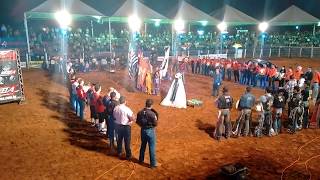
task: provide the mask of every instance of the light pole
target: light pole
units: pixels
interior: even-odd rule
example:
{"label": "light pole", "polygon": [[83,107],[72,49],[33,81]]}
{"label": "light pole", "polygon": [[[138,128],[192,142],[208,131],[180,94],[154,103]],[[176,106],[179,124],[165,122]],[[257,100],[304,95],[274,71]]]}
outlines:
{"label": "light pole", "polygon": [[263,50],[265,41],[265,37],[266,37],[265,33],[269,26],[270,25],[266,22],[263,22],[259,24],[258,29],[259,29],[261,33],[260,32],[262,40],[261,42],[261,46],[260,57],[261,58],[263,54]]}
{"label": "light pole", "polygon": [[[130,47],[129,47],[129,53],[132,50],[135,52],[137,49],[137,41],[136,43],[137,39],[136,38],[138,33],[139,33],[141,26],[142,22],[141,20],[138,16],[134,14],[134,15],[129,16],[128,19],[128,24],[131,31],[131,41],[130,43],[131,47]],[[133,49],[131,49],[130,49],[131,48]]]}
{"label": "light pole", "polygon": [[[179,39],[179,35],[183,33],[185,28],[185,21],[181,19],[176,19],[178,20],[175,20],[174,24],[173,24],[175,32],[175,36],[172,37],[175,37],[174,45],[172,50],[173,50],[174,55],[178,56],[177,55],[177,39]],[[173,32],[172,33],[173,35]]]}
{"label": "light pole", "polygon": [[67,41],[66,39],[68,28],[71,24],[72,20],[72,16],[71,15],[67,10],[63,9],[63,10],[58,11],[54,14],[55,18],[57,21],[59,23],[62,35],[61,44],[61,52],[63,57],[67,56],[68,50]]}
{"label": "light pole", "polygon": [[217,26],[220,32],[220,52],[221,50],[220,54],[222,54],[223,48],[223,34],[226,32],[227,28],[227,24],[224,22],[222,22],[217,25]]}

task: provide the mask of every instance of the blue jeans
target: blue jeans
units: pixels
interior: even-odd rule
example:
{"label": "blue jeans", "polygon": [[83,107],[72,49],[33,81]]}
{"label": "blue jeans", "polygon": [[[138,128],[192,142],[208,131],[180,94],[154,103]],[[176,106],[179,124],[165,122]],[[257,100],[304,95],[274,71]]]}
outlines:
{"label": "blue jeans", "polygon": [[251,85],[255,87],[256,85],[257,87],[257,74],[256,73],[252,73],[251,76]]}
{"label": "blue jeans", "polygon": [[80,99],[78,99],[79,109],[79,116],[82,121],[84,119],[84,115],[85,101]]}
{"label": "blue jeans", "polygon": [[273,123],[273,127],[275,132],[278,134],[280,133],[282,125],[281,119],[282,113],[282,108],[276,108],[275,111],[276,109],[275,119]]}
{"label": "blue jeans", "polygon": [[144,158],[146,146],[148,143],[149,148],[150,164],[150,166],[154,167],[157,164],[156,159],[155,148],[156,150],[156,139],[155,130],[154,128],[144,129],[146,128],[141,128],[141,145],[140,149],[139,162],[144,162]]}
{"label": "blue jeans", "polygon": [[113,148],[114,146],[114,139],[115,135],[117,137],[115,133],[116,128],[115,127],[116,125],[112,116],[108,116],[108,120],[107,118],[108,123],[107,130],[109,138],[110,144],[110,148]]}
{"label": "blue jeans", "polygon": [[267,79],[265,75],[258,75],[259,77],[260,83],[260,87],[264,89],[266,88],[266,80],[267,82],[266,78]]}
{"label": "blue jeans", "polygon": [[122,152],[122,144],[123,140],[124,140],[126,155],[126,159],[130,159],[132,155],[131,152],[130,144],[131,142],[131,126],[127,125],[121,125],[117,124],[117,132],[118,136],[117,143],[117,152],[119,156]]}
{"label": "blue jeans", "polygon": [[312,98],[314,102],[315,103],[317,99],[319,90],[319,83],[313,83]]}
{"label": "blue jeans", "polygon": [[77,102],[76,98],[77,100],[77,95],[73,94],[69,95],[72,96],[70,98],[70,102],[72,109],[72,110],[76,111],[77,106]]}
{"label": "blue jeans", "polygon": [[219,89],[220,85],[217,85],[213,84],[213,88],[212,95],[213,96],[217,97],[219,94]]}
{"label": "blue jeans", "polygon": [[231,69],[227,69],[227,77],[228,81],[231,81],[231,76],[232,70]]}

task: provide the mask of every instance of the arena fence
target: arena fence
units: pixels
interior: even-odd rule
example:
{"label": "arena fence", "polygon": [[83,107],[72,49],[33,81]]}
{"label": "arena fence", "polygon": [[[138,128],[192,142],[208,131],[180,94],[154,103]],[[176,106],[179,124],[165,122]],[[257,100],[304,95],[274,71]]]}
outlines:
{"label": "arena fence", "polygon": [[273,58],[277,57],[282,58],[320,58],[320,47],[294,47],[284,46],[281,46],[277,47],[251,48],[239,49],[231,48],[220,50],[188,50],[183,54],[188,54],[192,57],[196,57],[200,55],[202,56],[208,54],[227,54],[228,58]]}

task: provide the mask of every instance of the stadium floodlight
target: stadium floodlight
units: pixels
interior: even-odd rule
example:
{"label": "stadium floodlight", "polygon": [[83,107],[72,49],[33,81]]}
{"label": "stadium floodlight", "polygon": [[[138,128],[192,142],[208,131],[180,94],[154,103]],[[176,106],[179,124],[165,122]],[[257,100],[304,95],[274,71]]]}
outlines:
{"label": "stadium floodlight", "polygon": [[141,24],[142,23],[140,19],[137,15],[132,15],[128,17],[128,21],[129,27],[133,32],[138,32],[140,30]]}
{"label": "stadium floodlight", "polygon": [[204,34],[204,30],[199,30],[197,31],[198,35],[202,36]]}
{"label": "stadium floodlight", "polygon": [[182,32],[183,31],[185,27],[185,22],[181,19],[179,19],[175,21],[174,24],[174,29],[178,32]]}
{"label": "stadium floodlight", "polygon": [[69,12],[65,10],[59,10],[61,11],[57,11],[55,14],[55,18],[58,22],[61,28],[66,28],[71,24],[72,18]]}
{"label": "stadium floodlight", "polygon": [[155,21],[154,25],[157,27],[161,26],[160,25],[161,20],[159,19],[154,19],[154,23]]}
{"label": "stadium floodlight", "polygon": [[267,22],[263,22],[259,24],[258,29],[262,32],[264,32],[268,29],[269,25]]}
{"label": "stadium floodlight", "polygon": [[203,26],[207,26],[208,22],[209,21],[200,21],[201,25]]}
{"label": "stadium floodlight", "polygon": [[320,26],[320,22],[318,22],[317,26]]}
{"label": "stadium floodlight", "polygon": [[221,32],[225,32],[227,29],[227,24],[224,22],[222,22],[217,25],[217,26],[220,31]]}

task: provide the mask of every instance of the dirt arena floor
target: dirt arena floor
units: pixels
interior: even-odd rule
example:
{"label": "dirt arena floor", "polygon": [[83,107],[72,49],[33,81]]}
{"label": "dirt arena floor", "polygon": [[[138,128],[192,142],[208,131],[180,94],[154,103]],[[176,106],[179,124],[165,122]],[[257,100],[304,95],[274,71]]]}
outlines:
{"label": "dirt arena floor", "polygon": [[[145,160],[146,165],[137,164],[140,141],[140,129],[135,123],[132,128],[132,148],[134,160],[130,162],[109,155],[110,150],[107,146],[107,139],[101,135],[87,122],[81,122],[69,109],[67,88],[57,77],[50,77],[47,73],[40,70],[28,70],[23,73],[27,101],[23,106],[13,103],[0,106],[0,179],[156,179],[224,179],[219,174],[219,169],[222,165],[240,162],[249,168],[250,172],[248,179],[266,180],[280,179],[283,170],[300,157],[296,164],[285,171],[283,179],[308,179],[310,175],[314,179],[320,179],[319,156],[307,162],[308,159],[319,154],[320,150],[320,130],[310,129],[301,131],[294,135],[284,133],[275,137],[265,137],[261,138],[247,137],[233,138],[219,142],[213,139],[212,135],[217,119],[217,111],[213,103],[214,99],[211,95],[211,78],[196,75],[186,74],[186,90],[188,99],[195,98],[202,100],[205,104],[201,107],[183,110],[159,106],[162,96],[150,96],[145,94],[132,92],[128,86],[128,80],[124,72],[112,74],[100,72],[94,72],[79,75],[86,80],[93,82],[99,82],[105,90],[110,87],[114,87],[127,97],[128,106],[136,113],[143,107],[146,98],[152,98],[155,102],[155,108],[160,114],[160,121],[157,130],[157,160],[163,165],[156,169],[148,169],[149,159],[148,152]],[[299,64],[320,69],[320,60],[286,59],[280,59],[272,61],[278,65],[295,66]],[[237,84],[224,82],[230,89],[232,96],[238,99],[246,87]],[[264,91],[257,89],[253,89],[255,95],[261,95]],[[232,121],[236,119],[238,111],[232,110]],[[298,154],[299,147],[312,140],[313,141],[300,149]],[[86,113],[87,121],[89,118],[88,107]],[[167,82],[166,87],[171,83]]]}

